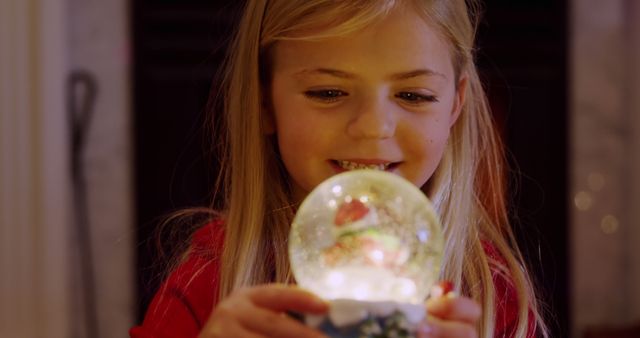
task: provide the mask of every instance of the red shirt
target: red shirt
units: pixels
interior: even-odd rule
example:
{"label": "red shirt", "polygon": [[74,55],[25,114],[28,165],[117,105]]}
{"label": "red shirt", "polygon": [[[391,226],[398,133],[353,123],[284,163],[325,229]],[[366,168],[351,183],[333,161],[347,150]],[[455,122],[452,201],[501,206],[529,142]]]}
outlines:
{"label": "red shirt", "polygon": [[[215,221],[195,232],[192,242],[192,248],[187,259],[175,270],[171,273],[155,295],[148,309],[142,324],[131,329],[130,334],[131,338],[176,338],[181,337],[190,338],[197,337],[217,302],[218,279],[223,238],[222,222]],[[496,322],[495,337],[515,337],[514,333],[517,316],[517,301],[516,292],[510,280],[498,273],[494,273],[494,281],[496,289]],[[485,250],[490,257],[500,260],[499,254],[493,247],[485,245]],[[534,337],[535,325],[530,324],[527,337]],[[530,314],[530,323],[533,319]]]}

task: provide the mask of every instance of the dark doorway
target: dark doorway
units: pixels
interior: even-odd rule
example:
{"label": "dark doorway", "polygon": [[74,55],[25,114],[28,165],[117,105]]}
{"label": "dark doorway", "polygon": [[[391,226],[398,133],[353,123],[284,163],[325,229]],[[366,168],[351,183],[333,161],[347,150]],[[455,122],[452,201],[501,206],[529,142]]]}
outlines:
{"label": "dark doorway", "polygon": [[[218,171],[215,156],[211,156],[211,131],[206,126],[208,100],[213,78],[222,60],[240,9],[242,1],[164,0],[134,0],[132,11],[134,58],[133,68],[134,96],[135,181],[137,225],[137,280],[139,321],[163,277],[167,262],[189,235],[188,230],[172,229],[158,230],[161,221],[172,212],[188,207],[209,206],[210,194]],[[167,256],[159,257],[163,251]]]}
{"label": "dark doorway", "polygon": [[552,337],[569,337],[568,255],[567,168],[568,117],[567,98],[568,88],[567,71],[568,21],[567,2],[555,0],[486,0],[484,19],[480,27],[478,39],[478,66],[486,88],[495,118],[502,130],[503,137],[507,145],[512,174],[511,187],[513,206],[512,219],[520,245],[534,273],[543,292],[544,302],[549,308],[548,320],[552,330]]}

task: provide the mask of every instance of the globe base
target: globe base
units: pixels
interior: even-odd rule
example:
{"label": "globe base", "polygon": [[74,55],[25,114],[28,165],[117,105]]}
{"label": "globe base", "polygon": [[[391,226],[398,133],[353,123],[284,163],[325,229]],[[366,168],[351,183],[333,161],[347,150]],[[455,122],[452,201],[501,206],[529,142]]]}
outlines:
{"label": "globe base", "polygon": [[345,299],[330,300],[330,311],[323,316],[305,314],[303,321],[308,325],[316,328],[332,338],[375,338],[394,337],[403,338],[416,337],[416,331],[419,324],[425,317],[425,306],[421,304],[403,303],[388,301],[365,301]]}

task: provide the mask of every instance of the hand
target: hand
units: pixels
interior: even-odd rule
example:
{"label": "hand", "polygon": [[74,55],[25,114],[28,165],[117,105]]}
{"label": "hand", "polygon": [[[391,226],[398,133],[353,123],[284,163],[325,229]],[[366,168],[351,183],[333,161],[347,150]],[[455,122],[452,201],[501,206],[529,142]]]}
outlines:
{"label": "hand", "polygon": [[200,334],[198,338],[214,338],[218,337],[231,338],[237,337],[248,338],[279,337],[288,338],[308,337],[315,338],[325,337],[321,333],[286,315],[285,311],[294,311],[304,313],[323,314],[328,311],[328,304],[316,296],[295,286],[288,286],[280,284],[269,284],[241,289],[234,292],[218,304],[212,313]]}
{"label": "hand", "polygon": [[481,308],[476,302],[467,297],[456,296],[454,293],[440,292],[441,294],[437,296],[429,298],[426,304],[427,312],[427,317],[420,327],[418,334],[418,338],[438,338],[453,337],[478,338],[477,323],[481,314]]}

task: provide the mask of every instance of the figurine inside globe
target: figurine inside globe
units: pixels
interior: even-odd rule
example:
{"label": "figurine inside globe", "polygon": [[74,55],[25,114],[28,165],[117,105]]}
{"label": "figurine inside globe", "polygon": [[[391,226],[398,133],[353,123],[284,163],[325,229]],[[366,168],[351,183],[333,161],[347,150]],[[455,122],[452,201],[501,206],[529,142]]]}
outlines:
{"label": "figurine inside globe", "polygon": [[431,287],[438,280],[443,247],[443,240],[440,222],[430,202],[418,188],[402,178],[393,174],[371,170],[355,170],[333,176],[318,186],[308,195],[299,208],[292,224],[289,241],[290,263],[296,280],[299,285],[334,303],[343,304],[346,299],[362,303],[397,304],[423,304]]}

